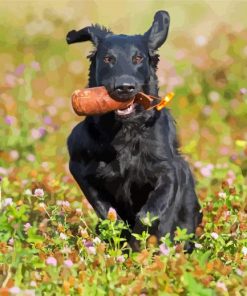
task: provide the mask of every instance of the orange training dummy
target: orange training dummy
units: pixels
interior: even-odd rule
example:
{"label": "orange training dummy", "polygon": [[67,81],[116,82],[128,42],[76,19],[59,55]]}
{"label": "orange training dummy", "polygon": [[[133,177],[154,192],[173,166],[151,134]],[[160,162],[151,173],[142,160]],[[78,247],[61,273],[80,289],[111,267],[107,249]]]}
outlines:
{"label": "orange training dummy", "polygon": [[72,95],[72,105],[75,112],[79,115],[91,115],[102,114],[119,109],[124,109],[129,107],[133,102],[134,98],[129,100],[126,102],[121,102],[113,99],[109,95],[105,87],[95,87],[93,88],[89,88],[81,90],[76,90]]}
{"label": "orange training dummy", "polygon": [[[88,88],[81,90],[77,90],[73,92],[72,97],[72,106],[76,114],[85,116],[92,115],[103,114],[112,111],[119,110],[123,110],[129,107],[134,103],[137,104],[141,104],[145,110],[149,110],[155,108],[159,111],[165,107],[171,100],[174,96],[174,93],[168,93],[164,98],[159,98],[149,95],[147,95],[141,92],[137,93],[134,97],[127,101],[123,102],[118,101],[110,97],[105,87],[100,87]],[[153,104],[155,100],[159,100],[157,104]]]}

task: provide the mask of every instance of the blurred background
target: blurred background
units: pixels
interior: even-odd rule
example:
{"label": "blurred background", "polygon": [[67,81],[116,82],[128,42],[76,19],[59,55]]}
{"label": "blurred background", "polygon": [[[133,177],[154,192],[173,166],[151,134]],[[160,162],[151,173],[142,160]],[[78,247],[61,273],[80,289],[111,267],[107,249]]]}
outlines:
{"label": "blurred background", "polygon": [[117,34],[138,34],[147,31],[157,10],[167,10],[171,18],[170,32],[166,43],[160,50],[160,60],[158,72],[161,95],[173,90],[176,95],[169,107],[177,123],[182,152],[190,163],[198,181],[198,191],[201,199],[223,181],[227,181],[231,186],[238,177],[241,183],[246,180],[247,164],[246,158],[247,152],[247,64],[247,1],[174,1],[155,1],[151,0],[115,1],[100,0],[83,1],[33,1],[0,1],[0,176],[6,176],[14,183],[24,187],[30,181],[34,183],[41,182],[48,192],[51,185],[59,187],[74,183],[68,171],[68,155],[66,145],[66,139],[72,129],[81,119],[71,109],[70,96],[75,89],[85,87],[87,83],[89,62],[86,57],[92,49],[90,42],[68,46],[65,41],[66,33],[73,29],[80,29],[93,23],[98,23],[110,28]]}

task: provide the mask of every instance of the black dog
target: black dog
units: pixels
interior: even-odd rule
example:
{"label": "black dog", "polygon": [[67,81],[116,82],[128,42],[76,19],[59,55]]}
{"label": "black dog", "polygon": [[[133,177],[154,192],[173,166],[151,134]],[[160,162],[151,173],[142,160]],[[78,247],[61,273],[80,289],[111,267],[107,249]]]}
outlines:
{"label": "black dog", "polygon": [[[194,189],[194,181],[188,165],[179,154],[174,121],[167,109],[160,111],[154,109],[146,111],[140,106],[134,105],[123,111],[119,110],[99,116],[92,116],[88,117],[74,128],[68,139],[68,146],[70,157],[70,171],[98,215],[102,218],[106,218],[109,208],[112,207],[117,210],[118,218],[128,222],[134,233],[140,233],[145,229],[140,220],[149,212],[151,216],[158,216],[150,232],[159,238],[170,232],[172,238],[176,227],[187,228],[188,233],[194,233],[197,226],[201,221],[200,207]],[[143,35],[115,35],[110,31],[97,25],[84,28],[79,31],[68,32],[67,39],[68,44],[92,40],[96,50],[89,56],[91,62],[89,77],[89,87],[104,86],[112,97],[120,101],[128,100],[140,91],[158,97],[158,83],[156,72],[159,56],[156,51],[166,40],[169,27],[169,14],[165,11],[159,11],[155,15],[151,28]],[[132,238],[129,243],[136,246],[136,241]]]}

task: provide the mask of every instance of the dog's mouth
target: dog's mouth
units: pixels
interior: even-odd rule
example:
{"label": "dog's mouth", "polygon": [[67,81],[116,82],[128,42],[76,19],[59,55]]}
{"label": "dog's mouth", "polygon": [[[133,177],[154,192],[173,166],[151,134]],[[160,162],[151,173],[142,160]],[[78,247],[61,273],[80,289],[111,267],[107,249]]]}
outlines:
{"label": "dog's mouth", "polygon": [[132,114],[133,112],[134,114],[135,109],[135,105],[137,104],[132,103],[131,105],[124,109],[118,109],[115,111],[118,116],[122,117],[126,117]]}

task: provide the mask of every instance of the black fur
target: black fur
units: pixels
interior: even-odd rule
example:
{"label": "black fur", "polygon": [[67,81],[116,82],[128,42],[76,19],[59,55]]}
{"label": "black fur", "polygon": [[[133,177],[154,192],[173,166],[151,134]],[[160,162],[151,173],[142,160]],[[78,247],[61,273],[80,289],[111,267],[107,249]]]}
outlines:
{"label": "black fur", "polygon": [[[98,215],[102,218],[106,218],[109,208],[113,207],[118,212],[118,218],[128,222],[134,232],[141,233],[144,229],[140,219],[146,216],[147,212],[154,216],[159,217],[150,231],[159,238],[167,233],[173,235],[176,227],[187,228],[189,233],[194,233],[196,227],[201,221],[200,207],[195,193],[193,177],[188,165],[179,154],[174,120],[167,109],[146,111],[140,106],[136,106],[134,112],[127,116],[120,116],[113,111],[103,115],[88,117],[74,128],[68,139],[68,146],[70,157],[70,171]],[[142,91],[151,95],[158,96],[158,83],[156,72],[159,57],[155,51],[163,44],[167,36],[169,25],[169,14],[164,11],[158,11],[155,16],[151,28],[143,35],[128,36],[124,35],[115,35],[111,32],[98,26],[88,27],[77,32],[72,30],[67,36],[68,43],[91,40],[95,46],[95,50],[90,56],[89,88],[104,85],[112,96],[119,100],[124,101],[137,92]],[[134,63],[136,56],[142,57],[141,63]],[[137,245],[133,237],[130,241],[133,247]],[[103,63],[106,56],[110,57],[110,62]]]}

